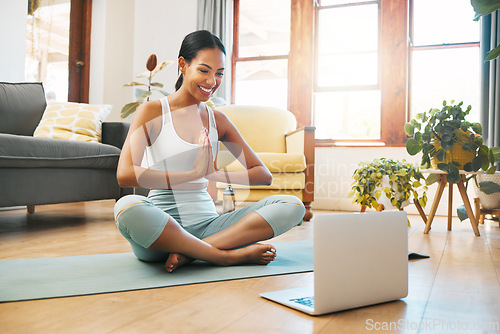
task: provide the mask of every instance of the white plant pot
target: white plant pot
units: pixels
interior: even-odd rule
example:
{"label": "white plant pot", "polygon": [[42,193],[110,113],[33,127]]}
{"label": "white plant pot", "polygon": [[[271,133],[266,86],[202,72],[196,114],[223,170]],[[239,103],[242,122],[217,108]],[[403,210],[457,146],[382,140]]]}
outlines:
{"label": "white plant pot", "polygon": [[[500,208],[500,193],[496,193],[488,195],[483,192],[479,190],[474,181],[473,183],[475,190],[476,195],[479,199],[481,204],[484,209],[496,209]],[[477,182],[486,181],[490,181],[495,183],[500,184],[500,172],[496,171],[495,174],[483,174],[477,175]]]}
{"label": "white plant pot", "polygon": [[[378,200],[376,201],[380,204],[383,204],[385,210],[397,210],[398,208],[392,205],[392,204],[389,198],[388,199],[383,189],[383,188],[388,187],[390,187],[395,190],[396,192],[396,196],[394,197],[398,198],[401,197],[401,192],[400,194],[397,190],[397,186],[395,184],[391,187],[389,182],[389,178],[387,175],[383,175],[381,181],[381,186],[379,186],[375,188],[375,193],[377,190],[381,190],[381,194]],[[410,204],[410,200],[406,200],[408,201],[403,202],[401,208],[403,208],[409,205]]]}

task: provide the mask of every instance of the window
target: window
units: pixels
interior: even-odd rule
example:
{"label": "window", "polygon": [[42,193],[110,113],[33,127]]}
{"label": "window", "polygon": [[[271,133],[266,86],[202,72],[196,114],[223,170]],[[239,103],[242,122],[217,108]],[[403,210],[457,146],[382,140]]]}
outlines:
{"label": "window", "polygon": [[290,0],[241,0],[235,2],[235,22],[234,36],[237,41],[233,48],[232,71],[234,78],[232,82],[232,103],[243,104],[258,104],[278,107],[286,109],[288,97],[288,57],[290,50],[290,11],[291,7]]}
{"label": "window", "polygon": [[410,110],[412,118],[417,113],[440,107],[443,100],[459,102],[463,101],[465,105],[472,105],[469,121],[479,121],[479,72],[480,68],[479,39],[480,34],[479,22],[472,20],[474,13],[469,0],[411,0],[411,21],[412,27],[410,31],[411,69],[410,90],[411,98]]}
{"label": "window", "polygon": [[89,95],[90,45],[91,0],[62,0],[58,1],[50,0],[36,1],[28,0],[27,29],[26,64],[25,81],[43,81],[47,101],[57,101],[88,102]]}
{"label": "window", "polygon": [[316,129],[316,138],[323,139],[344,139],[348,140],[357,139],[380,139],[380,117],[381,105],[379,79],[378,30],[379,22],[379,6],[378,1],[372,1],[355,3],[345,0],[328,1],[320,0],[316,13],[316,29],[317,33],[316,46],[313,103],[313,118]]}
{"label": "window", "polygon": [[42,81],[48,102],[56,100],[62,102],[68,101],[68,66],[69,42],[70,1],[66,0],[56,4],[52,1],[39,2],[29,1],[29,11],[27,19],[27,52],[26,56],[25,77],[26,81]]}
{"label": "window", "polygon": [[479,66],[479,24],[473,21],[473,10],[469,0],[285,0],[234,0],[234,30],[232,96],[232,103],[259,103],[288,108],[297,118],[299,125],[316,125],[316,146],[352,144],[360,145],[371,144],[403,147],[407,139],[403,129],[404,123],[415,113],[438,106],[445,100],[463,101],[473,106],[472,110],[478,112]]}

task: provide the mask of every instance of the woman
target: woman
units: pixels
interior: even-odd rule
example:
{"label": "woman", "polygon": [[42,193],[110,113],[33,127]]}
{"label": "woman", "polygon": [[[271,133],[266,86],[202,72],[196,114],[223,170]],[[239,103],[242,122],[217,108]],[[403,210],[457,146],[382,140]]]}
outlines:
{"label": "woman", "polygon": [[[151,188],[148,197],[129,195],[122,198],[115,204],[115,217],[118,228],[131,244],[133,251],[138,258],[145,261],[165,261],[166,270],[170,272],[193,259],[200,259],[219,265],[230,265],[242,263],[268,264],[276,258],[276,250],[270,245],[257,243],[285,232],[300,223],[305,211],[302,202],[294,196],[272,196],[241,209],[218,216],[211,198],[206,189],[208,180],[227,182],[234,184],[270,185],[272,181],[271,174],[225,115],[208,107],[205,103],[220,85],[224,73],[225,61],[225,49],[219,38],[204,29],[187,35],[182,43],[178,59],[180,75],[173,94],[160,100],[143,103],[136,111],[119,160],[117,175],[120,186]],[[245,172],[224,172],[215,170],[214,165],[219,139],[248,168]]]}

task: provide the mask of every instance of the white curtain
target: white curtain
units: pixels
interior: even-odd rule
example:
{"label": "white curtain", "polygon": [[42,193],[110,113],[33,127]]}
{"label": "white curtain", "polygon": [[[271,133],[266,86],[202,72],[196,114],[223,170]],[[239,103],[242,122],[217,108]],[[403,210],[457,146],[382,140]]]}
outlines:
{"label": "white curtain", "polygon": [[481,33],[480,50],[482,66],[481,75],[481,122],[483,129],[483,136],[486,140],[486,144],[491,147],[496,147],[500,146],[500,58],[495,59],[487,62],[483,62],[489,50],[497,46],[500,41],[500,13],[496,11],[487,16],[481,17]]}
{"label": "white curtain", "polygon": [[226,62],[226,73],[225,78],[215,95],[226,100],[227,102],[226,91],[226,85],[229,85],[230,76],[228,75],[231,62],[228,47],[227,24],[227,0],[198,0],[197,17],[197,30],[207,30],[219,37],[225,46],[227,55]]}

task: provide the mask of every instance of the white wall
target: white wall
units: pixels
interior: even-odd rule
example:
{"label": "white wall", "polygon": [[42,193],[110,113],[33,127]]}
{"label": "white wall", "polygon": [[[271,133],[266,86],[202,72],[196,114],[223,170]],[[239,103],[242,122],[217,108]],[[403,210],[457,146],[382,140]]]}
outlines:
{"label": "white wall", "polygon": [[[124,83],[136,80],[136,76],[146,70],[145,64],[150,54],[155,53],[159,62],[166,60],[176,61],[178,52],[181,42],[185,35],[196,29],[196,18],[197,0],[173,0],[106,0],[93,0],[91,48],[90,103],[96,103],[113,104],[113,109],[106,121],[121,121],[120,114],[121,108],[126,104],[134,100],[133,88],[123,87]],[[155,80],[164,84],[166,92],[173,92],[175,82],[177,78],[177,68],[175,63],[156,75]]]}
{"label": "white wall", "polygon": [[0,0],[0,45],[2,49],[0,56],[0,81],[15,82],[24,82],[24,75],[26,51],[27,17],[27,1],[11,0]]}
{"label": "white wall", "polygon": [[144,1],[140,0],[136,0],[135,11],[135,24],[134,73],[138,74],[146,71],[146,62],[150,54],[155,53],[158,58],[158,63],[167,60],[171,60],[175,62],[154,77],[155,80],[164,84],[164,90],[170,93],[174,92],[174,86],[177,79],[177,59],[180,46],[182,41],[187,34],[196,30],[197,18],[197,0],[148,0],[148,5],[144,7]]}
{"label": "white wall", "polygon": [[[317,209],[321,209],[347,211],[359,211],[360,207],[356,204],[352,204],[353,198],[348,198],[347,195],[351,189],[351,185],[353,181],[352,176],[359,163],[363,161],[371,161],[377,158],[389,158],[399,160],[405,160],[411,163],[419,164],[421,158],[420,154],[413,157],[409,155],[404,147],[317,147],[315,151],[315,199],[311,207]],[[448,208],[448,186],[443,194],[436,214],[446,216]],[[424,210],[428,215],[437,189],[436,183],[429,187],[429,191],[427,192],[428,202]],[[460,195],[456,186],[453,186],[453,215],[456,215],[456,208],[462,204],[462,200]],[[469,182],[468,194],[472,207],[475,194],[472,184],[474,182]],[[414,204],[404,209],[409,213],[418,214]],[[423,175],[427,177],[428,173]]]}
{"label": "white wall", "polygon": [[90,73],[89,103],[97,103],[110,104],[114,107],[107,121],[120,121],[119,112],[122,106],[131,101],[123,84],[133,80],[133,70],[132,66],[134,45],[134,0],[93,0],[92,17]]}

